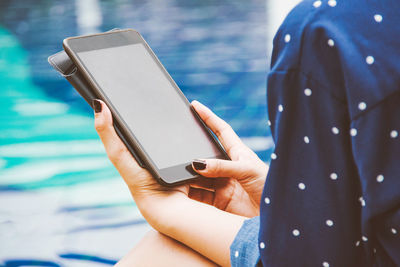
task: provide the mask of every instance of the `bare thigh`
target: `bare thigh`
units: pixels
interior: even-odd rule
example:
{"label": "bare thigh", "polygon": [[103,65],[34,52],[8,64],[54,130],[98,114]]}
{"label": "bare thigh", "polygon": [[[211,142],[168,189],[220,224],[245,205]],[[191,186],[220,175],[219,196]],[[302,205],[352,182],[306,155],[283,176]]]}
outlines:
{"label": "bare thigh", "polygon": [[147,267],[158,266],[162,267],[177,266],[191,266],[195,267],[200,266],[218,266],[205,257],[190,248],[179,242],[154,230],[150,230],[145,236],[133,249],[116,264],[117,267],[125,267],[130,266]]}

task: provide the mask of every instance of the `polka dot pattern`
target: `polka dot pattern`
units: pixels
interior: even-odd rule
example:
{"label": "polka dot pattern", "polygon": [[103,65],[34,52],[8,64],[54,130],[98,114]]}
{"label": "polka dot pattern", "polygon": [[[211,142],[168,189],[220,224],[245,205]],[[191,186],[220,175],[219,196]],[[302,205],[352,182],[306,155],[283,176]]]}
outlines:
{"label": "polka dot pattern", "polygon": [[366,206],[366,203],[363,197],[361,197],[360,196],[359,201],[361,204],[361,206],[364,206],[362,207]]}
{"label": "polka dot pattern", "polygon": [[365,110],[367,106],[365,102],[360,102],[358,105],[359,110]]}
{"label": "polka dot pattern", "polygon": [[299,182],[298,187],[300,190],[305,190],[306,187],[304,183],[300,183]]}
{"label": "polka dot pattern", "polygon": [[378,175],[376,179],[378,183],[382,183],[384,180],[384,176],[382,175]]}
{"label": "polka dot pattern", "polygon": [[[344,0],[314,0],[310,2],[305,1],[290,13],[275,42],[272,71],[268,78],[268,100],[269,118],[274,124],[273,139],[276,143],[276,155],[271,157],[271,166],[261,202],[260,222],[262,223],[259,241],[253,245],[261,249],[261,240],[267,245],[262,252],[264,262],[274,262],[289,266],[305,266],[311,262],[316,266],[351,266],[359,260],[372,265],[368,260],[378,260],[388,254],[385,250],[400,239],[400,221],[376,212],[376,227],[371,227],[371,211],[383,207],[392,212],[393,202],[400,194],[395,188],[399,174],[393,173],[400,165],[391,160],[392,155],[400,155],[400,121],[397,115],[400,111],[397,78],[391,77],[396,73],[400,73],[399,61],[394,58],[400,58],[400,49],[393,45],[398,43],[400,16],[396,17],[388,2],[349,3]],[[285,240],[285,251],[279,252],[276,245]],[[317,253],[304,255],[302,247],[308,247]],[[390,1],[394,5],[400,10],[400,1]],[[376,239],[376,231],[382,234],[378,243]],[[378,249],[378,256],[372,257],[374,248]],[[342,11],[351,8],[351,12],[346,13]]]}
{"label": "polka dot pattern", "polygon": [[319,1],[315,1],[313,4],[313,5],[315,8],[319,8],[322,4],[322,1],[318,0]]}
{"label": "polka dot pattern", "polygon": [[290,34],[286,34],[284,38],[285,43],[289,43],[291,39],[291,35]]}
{"label": "polka dot pattern", "polygon": [[294,229],[292,232],[293,236],[297,237],[300,236],[300,231],[298,229]]}
{"label": "polka dot pattern", "polygon": [[372,65],[375,61],[374,57],[372,56],[367,56],[366,58],[366,62],[368,65]]}
{"label": "polka dot pattern", "polygon": [[374,19],[377,23],[381,23],[383,19],[382,15],[378,14],[376,14],[375,16],[374,14]]}
{"label": "polka dot pattern", "polygon": [[278,159],[277,158],[277,155],[274,153],[271,154],[271,159],[274,160]]}
{"label": "polka dot pattern", "polygon": [[328,3],[329,6],[334,7],[338,4],[337,3],[335,0],[329,0]]}
{"label": "polka dot pattern", "polygon": [[259,245],[261,249],[264,249],[265,247],[265,243],[264,242],[260,242],[260,245]]}

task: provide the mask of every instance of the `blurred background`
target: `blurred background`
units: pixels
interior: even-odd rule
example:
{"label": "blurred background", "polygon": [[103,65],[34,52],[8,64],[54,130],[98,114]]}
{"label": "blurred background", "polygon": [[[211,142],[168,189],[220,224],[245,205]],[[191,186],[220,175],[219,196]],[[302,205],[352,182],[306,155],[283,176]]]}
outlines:
{"label": "blurred background", "polygon": [[149,228],[137,209],[121,179],[108,160],[93,126],[93,112],[63,77],[53,70],[47,62],[48,56],[62,49],[62,39],[71,36],[105,31],[115,28],[134,28],[142,34],[189,100],[200,100],[228,122],[246,143],[267,163],[273,144],[267,123],[266,98],[266,82],[273,36],[279,25],[296,0],[201,0],[69,0],[0,0],[0,229],[0,266],[89,266],[112,265],[132,248]]}

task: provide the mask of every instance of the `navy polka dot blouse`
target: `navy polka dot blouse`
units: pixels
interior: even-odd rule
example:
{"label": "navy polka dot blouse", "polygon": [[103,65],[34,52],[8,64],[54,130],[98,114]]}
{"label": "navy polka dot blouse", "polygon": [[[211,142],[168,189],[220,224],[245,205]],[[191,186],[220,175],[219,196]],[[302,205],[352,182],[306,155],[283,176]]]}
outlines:
{"label": "navy polka dot blouse", "polygon": [[[288,16],[275,37],[271,69],[268,79],[268,109],[271,129],[275,144],[275,150],[271,157],[271,163],[262,198],[260,217],[246,221],[231,247],[231,261],[233,266],[260,265],[271,266],[400,266],[400,34],[400,0],[333,0],[315,1],[304,0]],[[259,229],[258,238],[243,229]]]}

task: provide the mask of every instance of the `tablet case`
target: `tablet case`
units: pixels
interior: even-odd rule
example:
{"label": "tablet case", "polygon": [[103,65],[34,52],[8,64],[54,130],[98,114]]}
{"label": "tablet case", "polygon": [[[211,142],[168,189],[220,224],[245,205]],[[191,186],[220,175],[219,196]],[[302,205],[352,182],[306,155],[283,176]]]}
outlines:
{"label": "tablet case", "polygon": [[[91,87],[84,77],[80,72],[73,62],[69,57],[65,51],[61,51],[48,57],[48,61],[52,67],[58,71],[62,76],[68,80],[68,81],[76,90],[86,101],[93,109],[92,103],[93,99],[96,99],[96,97],[93,93]],[[123,136],[119,128],[114,125],[115,130],[128,149],[141,167],[145,168],[146,166],[135,151],[133,147],[129,145],[129,144]]]}

